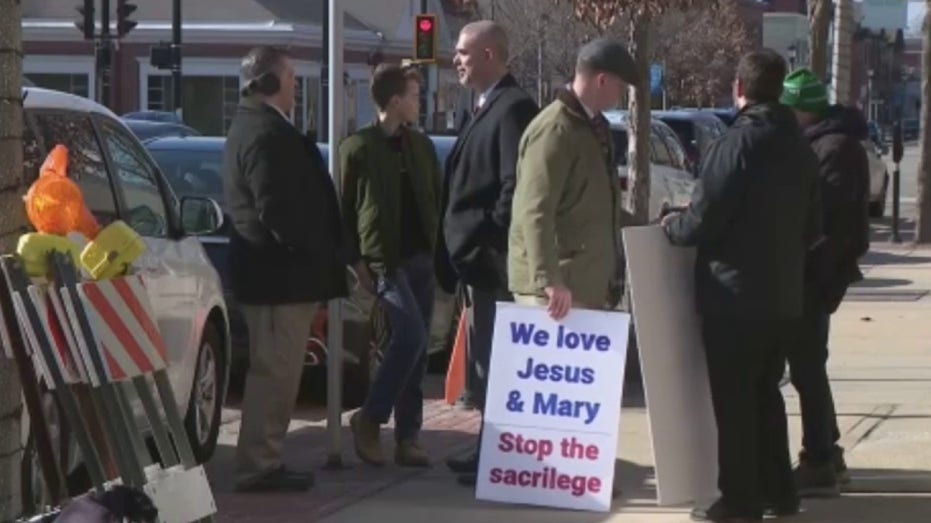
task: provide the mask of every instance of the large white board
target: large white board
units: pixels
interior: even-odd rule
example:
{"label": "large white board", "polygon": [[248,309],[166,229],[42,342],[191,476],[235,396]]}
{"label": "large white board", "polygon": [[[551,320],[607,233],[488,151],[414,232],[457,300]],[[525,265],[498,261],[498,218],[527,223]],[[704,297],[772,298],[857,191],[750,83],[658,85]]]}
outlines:
{"label": "large white board", "polygon": [[717,496],[717,436],[698,314],[695,309],[694,286],[695,250],[672,246],[659,226],[625,228],[623,233],[634,320],[647,407],[656,473],[658,504],[664,506],[704,501]]}
{"label": "large white board", "polygon": [[498,303],[497,308],[476,495],[478,499],[576,509],[606,511],[610,509],[630,317],[624,313],[573,309],[560,323],[552,320],[543,308]]}

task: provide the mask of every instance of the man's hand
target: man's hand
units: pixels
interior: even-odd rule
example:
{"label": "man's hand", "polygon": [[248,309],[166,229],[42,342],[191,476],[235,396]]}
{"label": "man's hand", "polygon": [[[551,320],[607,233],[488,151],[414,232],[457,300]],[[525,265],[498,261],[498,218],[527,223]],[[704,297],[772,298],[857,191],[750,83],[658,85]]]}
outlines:
{"label": "man's hand", "polygon": [[556,286],[546,287],[544,291],[549,300],[547,311],[554,320],[559,320],[565,317],[568,313],[572,306],[572,295],[570,290],[562,286],[558,285]]}
{"label": "man's hand", "polygon": [[365,263],[360,261],[361,262],[356,263],[353,268],[355,272],[358,283],[361,288],[372,295],[376,295],[377,291],[375,285],[374,280],[368,267]]}
{"label": "man's hand", "polygon": [[661,221],[661,227],[666,228],[672,221],[677,220],[682,211],[674,211],[670,212],[664,216]]}

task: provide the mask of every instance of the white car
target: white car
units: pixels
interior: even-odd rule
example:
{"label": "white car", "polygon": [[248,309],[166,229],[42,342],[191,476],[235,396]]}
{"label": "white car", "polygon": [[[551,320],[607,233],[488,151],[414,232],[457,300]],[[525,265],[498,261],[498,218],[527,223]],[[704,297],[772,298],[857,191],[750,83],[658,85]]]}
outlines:
{"label": "white car", "polygon": [[875,218],[881,218],[884,216],[889,185],[888,167],[883,157],[885,147],[878,144],[871,139],[864,139],[861,143],[866,151],[869,162],[870,177],[869,208],[870,217]]}
{"label": "white car", "polygon": [[[106,108],[85,98],[50,90],[28,87],[23,89],[25,114],[24,143],[24,170],[27,183],[35,179],[49,151],[57,144],[64,144],[69,150],[68,174],[80,187],[90,210],[103,227],[116,219],[123,220],[144,238],[148,250],[133,266],[143,276],[159,328],[168,348],[170,382],[196,457],[201,462],[207,461],[215,449],[229,374],[230,351],[228,317],[220,280],[196,235],[214,233],[222,224],[223,216],[215,202],[206,198],[177,198],[145,148],[119,118]],[[24,483],[27,504],[41,499],[41,474],[37,474],[35,452],[27,452]],[[69,470],[74,466],[74,456],[62,456]],[[140,417],[139,424],[147,428],[149,423]],[[72,445],[62,444],[60,450],[65,451]]]}

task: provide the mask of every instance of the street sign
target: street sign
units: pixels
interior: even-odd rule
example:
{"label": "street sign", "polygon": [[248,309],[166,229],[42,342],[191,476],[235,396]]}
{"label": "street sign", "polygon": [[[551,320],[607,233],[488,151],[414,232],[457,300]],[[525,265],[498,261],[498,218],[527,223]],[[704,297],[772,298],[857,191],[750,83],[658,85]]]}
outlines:
{"label": "street sign", "polygon": [[665,72],[663,64],[652,64],[650,70],[650,87],[651,95],[657,97],[661,97],[665,86]]}

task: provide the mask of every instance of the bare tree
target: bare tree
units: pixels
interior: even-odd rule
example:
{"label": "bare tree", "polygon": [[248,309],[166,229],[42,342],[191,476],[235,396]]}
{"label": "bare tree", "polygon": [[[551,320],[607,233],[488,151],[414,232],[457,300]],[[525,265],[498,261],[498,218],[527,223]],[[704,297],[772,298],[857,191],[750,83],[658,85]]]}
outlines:
{"label": "bare tree", "polygon": [[[23,124],[21,91],[22,77],[21,16],[20,0],[0,0],[0,60],[0,252],[9,252],[26,221],[21,195],[23,190],[22,143],[22,128]],[[21,509],[20,482],[19,475],[22,456],[22,448],[20,424],[22,415],[21,390],[17,370],[13,363],[0,357],[0,521],[9,521],[18,516]]]}
{"label": "bare tree", "polygon": [[833,0],[809,0],[808,4],[809,12],[809,24],[810,30],[809,35],[810,69],[814,74],[823,80],[827,78],[828,41]]}
{"label": "bare tree", "polygon": [[662,15],[670,12],[687,10],[699,5],[717,4],[719,0],[561,0],[572,4],[578,17],[600,28],[612,27],[622,17],[626,17],[629,45],[639,72],[640,82],[632,86],[629,98],[630,122],[628,161],[631,184],[630,211],[637,223],[649,222],[650,181],[650,169],[649,156],[650,110],[649,59],[654,22]]}
{"label": "bare tree", "polygon": [[931,0],[925,0],[926,11],[922,31],[923,35],[922,52],[922,86],[920,140],[920,157],[918,171],[919,192],[918,197],[918,215],[915,242],[921,244],[931,243],[931,134],[929,130],[931,126]]}
{"label": "bare tree", "polygon": [[737,0],[723,0],[717,4],[701,5],[687,11],[669,13],[657,21],[655,41],[652,51],[653,61],[665,65],[665,84],[668,99],[674,104],[700,107],[713,106],[731,95],[731,87],[737,64],[741,56],[753,46],[747,26],[740,16]]}
{"label": "bare tree", "polygon": [[510,70],[522,87],[537,95],[538,102],[542,105],[551,98],[553,82],[567,82],[573,75],[577,50],[580,45],[599,33],[598,29],[577,19],[568,4],[539,0],[479,0],[473,3],[473,16],[482,19],[493,19],[504,27],[509,36]]}

